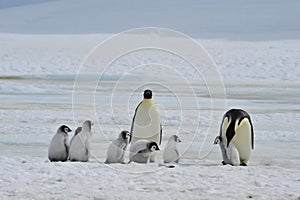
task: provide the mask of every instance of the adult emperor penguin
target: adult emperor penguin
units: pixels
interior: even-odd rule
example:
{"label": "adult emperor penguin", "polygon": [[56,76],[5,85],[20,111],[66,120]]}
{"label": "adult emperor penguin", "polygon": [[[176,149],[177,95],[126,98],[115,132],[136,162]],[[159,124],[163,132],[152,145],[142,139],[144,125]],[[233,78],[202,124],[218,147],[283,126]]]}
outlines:
{"label": "adult emperor penguin", "polygon": [[239,166],[240,164],[240,160],[239,153],[234,144],[233,143],[229,143],[229,145],[227,148],[227,140],[225,136],[224,138],[221,136],[217,136],[215,139],[214,144],[219,144],[222,153],[223,161],[222,160],[223,165],[225,165],[229,164],[235,166]]}
{"label": "adult emperor penguin", "polygon": [[48,153],[48,157],[51,162],[56,161],[66,161],[68,157],[69,149],[68,133],[72,131],[68,126],[64,125],[63,125],[59,127],[56,133],[52,139],[49,146]]}
{"label": "adult emperor penguin", "polygon": [[227,142],[226,146],[227,146],[228,149],[230,143],[232,142],[235,146],[237,150],[239,153],[240,160],[240,164],[246,166],[248,165],[252,150],[254,149],[254,135],[253,128],[250,116],[246,111],[239,109],[232,109],[228,111],[227,111],[224,116],[221,124],[220,131],[220,136],[222,136],[222,138],[226,138]]}
{"label": "adult emperor penguin", "polygon": [[124,158],[125,152],[129,142],[130,134],[129,132],[124,130],[120,133],[118,138],[111,143],[108,149],[105,163],[107,164],[114,163],[123,163],[124,165]]}
{"label": "adult emperor penguin", "polygon": [[[131,129],[130,133],[131,133],[130,143],[134,143],[139,140],[147,140],[152,141],[159,145],[161,144],[162,136],[162,129],[160,121],[160,112],[159,108],[154,102],[152,99],[152,91],[148,89],[144,91],[144,98],[137,107],[132,121]],[[153,154],[152,158],[151,156],[151,161],[155,161],[155,154]]]}
{"label": "adult emperor penguin", "polygon": [[180,143],[181,141],[177,135],[171,135],[166,146],[163,153],[163,159],[164,163],[170,163],[172,162],[179,163],[179,156],[180,156],[179,152],[177,148],[177,143]]}
{"label": "adult emperor penguin", "polygon": [[151,155],[157,151],[159,151],[160,150],[156,142],[151,141],[147,140],[139,140],[130,145],[129,159],[129,163],[133,161],[133,162],[142,163],[148,163],[150,160]]}
{"label": "adult emperor penguin", "polygon": [[69,153],[69,160],[74,161],[88,162],[90,155],[90,150],[91,150],[90,146],[91,134],[92,136],[91,129],[92,123],[90,120],[86,120],[83,124],[82,126],[82,130],[76,135],[74,135],[70,144]]}

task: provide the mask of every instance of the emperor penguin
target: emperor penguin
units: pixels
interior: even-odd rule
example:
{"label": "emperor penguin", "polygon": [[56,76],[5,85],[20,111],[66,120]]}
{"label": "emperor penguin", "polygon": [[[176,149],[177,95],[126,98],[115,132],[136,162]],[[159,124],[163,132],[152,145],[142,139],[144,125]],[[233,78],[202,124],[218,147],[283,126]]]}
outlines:
{"label": "emperor penguin", "polygon": [[114,163],[120,163],[124,164],[124,158],[125,152],[129,142],[130,134],[128,131],[125,130],[120,133],[118,138],[111,143],[108,149],[105,163],[107,164]]}
{"label": "emperor penguin", "polygon": [[68,157],[69,152],[69,148],[68,133],[72,131],[68,126],[64,125],[63,125],[59,127],[56,133],[52,139],[49,146],[48,153],[48,157],[51,162],[56,161],[66,161]]}
{"label": "emperor penguin", "polygon": [[69,153],[69,160],[74,161],[86,162],[89,160],[91,148],[90,146],[92,133],[91,131],[92,123],[90,120],[86,120],[83,124],[82,126],[82,130],[76,135],[74,135],[70,144]]}
{"label": "emperor penguin", "polygon": [[227,111],[224,116],[220,127],[220,136],[225,139],[226,137],[226,147],[228,148],[231,142],[233,143],[237,150],[239,154],[240,160],[240,165],[246,166],[248,165],[252,150],[254,149],[254,136],[253,127],[250,116],[246,111],[239,109],[232,109],[228,111]]}
{"label": "emperor penguin", "polygon": [[[130,133],[131,133],[130,143],[134,143],[139,140],[148,140],[154,142],[158,145],[162,144],[161,143],[162,137],[162,127],[160,121],[160,112],[159,108],[154,102],[152,99],[152,91],[148,89],[146,91],[145,89],[144,94],[143,93],[144,98],[137,107],[132,121],[131,129]],[[152,155],[150,162],[154,162],[155,158],[155,154]]]}
{"label": "emperor penguin", "polygon": [[78,127],[75,131],[73,136],[70,142],[70,144],[71,144],[76,135],[80,132],[81,132],[82,128],[83,127]]}
{"label": "emperor penguin", "polygon": [[226,137],[224,138],[221,136],[217,136],[215,139],[214,144],[219,144],[222,153],[223,161],[222,160],[223,165],[225,165],[229,164],[235,166],[239,166],[240,164],[240,159],[238,151],[234,145],[233,143],[229,143],[229,145],[227,148],[227,141]]}
{"label": "emperor penguin", "polygon": [[163,159],[164,163],[170,163],[172,162],[179,163],[179,156],[180,156],[179,152],[177,148],[177,144],[181,142],[181,141],[177,135],[172,135],[168,140],[168,142],[164,150],[163,155]]}
{"label": "emperor penguin", "polygon": [[127,163],[133,162],[131,161],[138,163],[148,163],[150,160],[151,155],[157,151],[159,151],[160,150],[157,143],[152,141],[146,140],[138,140],[130,146],[129,158],[129,162]]}

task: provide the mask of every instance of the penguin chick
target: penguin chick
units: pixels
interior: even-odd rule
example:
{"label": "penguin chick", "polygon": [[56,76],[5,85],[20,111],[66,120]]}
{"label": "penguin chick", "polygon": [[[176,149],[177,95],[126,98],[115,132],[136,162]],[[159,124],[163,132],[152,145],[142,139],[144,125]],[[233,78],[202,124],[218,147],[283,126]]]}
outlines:
{"label": "penguin chick", "polygon": [[139,140],[137,141],[131,145],[130,149],[129,158],[129,164],[132,160],[133,162],[142,163],[148,163],[152,154],[160,150],[156,142],[154,142],[146,140]]}
{"label": "penguin chick", "polygon": [[177,143],[180,143],[181,141],[177,135],[172,135],[169,139],[167,144],[164,150],[163,157],[164,164],[165,163],[170,163],[172,162],[179,163],[179,152],[177,148]]}
{"label": "penguin chick", "polygon": [[92,133],[91,131],[92,123],[90,120],[86,120],[83,124],[82,129],[77,135],[74,135],[70,144],[69,154],[69,158],[71,161],[75,161],[86,162],[89,160],[91,148],[90,147]]}
{"label": "penguin chick", "polygon": [[118,138],[111,143],[108,149],[105,163],[107,164],[116,163],[123,163],[124,165],[124,158],[125,152],[129,142],[130,137],[130,133],[127,131],[125,130],[120,133]]}
{"label": "penguin chick", "polygon": [[49,146],[48,151],[48,157],[51,162],[60,161],[66,161],[68,157],[69,149],[68,137],[68,133],[72,131],[68,126],[64,125],[63,125],[59,127],[56,133],[52,139]]}
{"label": "penguin chick", "polygon": [[80,132],[81,132],[82,128],[83,127],[78,127],[75,131],[73,136],[70,142],[70,144],[71,144],[76,135]]}
{"label": "penguin chick", "polygon": [[222,160],[223,165],[229,164],[235,166],[239,166],[240,164],[240,158],[238,150],[236,148],[233,143],[230,142],[227,148],[227,139],[221,136],[217,136],[215,139],[214,144],[219,144],[222,153],[223,161]]}

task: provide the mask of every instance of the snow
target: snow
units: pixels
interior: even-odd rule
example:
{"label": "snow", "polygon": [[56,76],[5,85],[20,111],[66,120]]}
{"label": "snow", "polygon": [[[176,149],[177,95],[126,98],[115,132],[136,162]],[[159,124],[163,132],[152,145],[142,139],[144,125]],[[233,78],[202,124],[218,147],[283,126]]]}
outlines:
{"label": "snow", "polygon": [[[0,159],[0,199],[92,199],[281,199],[300,199],[299,138],[300,120],[299,97],[300,73],[299,2],[295,0],[284,2],[275,0],[243,2],[235,1],[188,1],[184,3],[180,1],[147,2],[141,1],[107,1],[51,0],[10,1],[2,0],[0,4]],[[211,97],[204,81],[185,61],[171,54],[155,50],[142,50],[129,53],[121,57],[111,64],[96,88],[91,88],[88,78],[78,92],[83,95],[79,102],[73,102],[72,96],[75,77],[82,63],[94,47],[117,32],[140,26],[161,26],[178,30],[190,35],[208,51],[215,63],[226,92],[225,107],[215,107],[216,116],[211,119]],[[170,135],[177,134],[183,142],[177,145],[182,156],[178,165],[174,168],[158,167],[157,163],[144,165],[135,163],[104,165],[106,152],[110,142],[116,139],[121,130],[129,130],[135,107],[140,102],[143,87],[152,87],[154,100],[160,107],[164,133],[161,148],[163,149]],[[212,146],[213,140],[217,134],[224,111],[233,107],[246,109],[252,117],[255,134],[255,148],[248,167],[221,166],[221,153],[218,145]],[[95,94],[95,125],[92,129],[91,160],[85,163],[75,162],[50,163],[47,159],[48,145],[60,124],[66,124],[73,130],[90,116],[89,99],[83,98],[91,92]],[[74,107],[79,110],[80,116],[74,120]],[[219,93],[216,98],[222,106],[222,100]],[[148,79],[157,81],[143,85]],[[162,161],[162,151],[157,157]],[[128,162],[128,151],[124,158]]]}
{"label": "snow", "polygon": [[[145,165],[133,163],[129,165],[115,164],[107,166],[94,160],[88,163],[74,163],[70,162],[62,163],[50,163],[35,159],[14,159],[1,157],[0,161],[6,165],[1,165],[1,195],[5,197],[16,199],[20,198],[25,199],[46,199],[54,197],[68,199],[74,198],[95,199],[148,199],[152,198],[165,199],[214,199],[218,198],[225,199],[297,199],[299,192],[299,172],[295,169],[287,169],[271,166],[256,166],[242,167],[220,166],[210,163],[197,161],[192,163],[179,164],[173,169],[159,167],[155,164],[151,164]],[[139,170],[147,170],[150,172],[140,172]],[[131,171],[135,169],[135,174]]]}

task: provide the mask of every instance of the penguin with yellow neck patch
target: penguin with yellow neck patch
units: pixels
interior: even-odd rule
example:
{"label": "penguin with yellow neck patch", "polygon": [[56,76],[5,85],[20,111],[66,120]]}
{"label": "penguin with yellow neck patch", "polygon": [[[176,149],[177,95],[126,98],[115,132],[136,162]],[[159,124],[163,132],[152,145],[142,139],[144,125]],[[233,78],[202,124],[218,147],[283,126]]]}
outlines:
{"label": "penguin with yellow neck patch", "polygon": [[232,143],[236,148],[239,154],[240,160],[240,165],[246,166],[248,165],[252,150],[254,149],[254,136],[253,127],[250,116],[246,111],[239,109],[232,109],[228,111],[227,111],[224,116],[221,124],[220,131],[220,136],[225,138],[227,139],[227,143],[226,145],[228,149],[230,143]]}
{"label": "penguin with yellow neck patch", "polygon": [[[132,121],[131,130],[131,134],[130,143],[134,143],[139,140],[148,140],[154,142],[155,142],[159,145],[161,144],[162,134],[162,130],[160,120],[160,112],[159,108],[154,102],[152,99],[152,91],[148,89],[144,91],[144,98],[137,107]],[[155,160],[154,156],[149,160],[153,161]]]}

